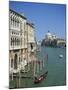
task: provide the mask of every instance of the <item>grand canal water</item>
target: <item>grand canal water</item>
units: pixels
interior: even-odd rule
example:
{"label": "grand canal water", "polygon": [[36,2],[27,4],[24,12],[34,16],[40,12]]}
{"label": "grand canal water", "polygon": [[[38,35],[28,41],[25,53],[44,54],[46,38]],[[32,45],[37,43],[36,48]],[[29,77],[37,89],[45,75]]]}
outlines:
{"label": "grand canal water", "polygon": [[[34,84],[30,85],[32,86],[30,87],[35,86],[39,87],[37,86],[41,87],[52,86],[61,86],[66,84],[66,52],[65,48],[53,48],[45,47],[41,47],[41,54],[40,52],[39,58],[43,59],[42,58],[46,61],[44,61],[45,65],[45,69],[49,70],[48,71],[48,74],[46,78],[47,79],[45,79],[40,83],[36,85]],[[61,54],[63,55],[63,58],[59,58],[60,53]],[[48,54],[48,60],[45,58],[46,54]]]}
{"label": "grand canal water", "polygon": [[[54,86],[59,85],[57,86],[61,85],[65,85],[66,81],[66,69],[65,71],[66,67],[66,51],[64,47],[64,49],[62,48],[49,48],[45,47],[47,48],[43,47],[42,47],[41,51],[42,50],[43,57],[44,57],[46,52],[48,55],[48,67],[47,65],[48,73],[47,78],[42,82],[38,85],[41,86]],[[63,58],[59,58],[60,53],[61,54],[63,55]]]}
{"label": "grand canal water", "polygon": [[[27,88],[34,87],[40,87],[55,86],[61,86],[66,84],[66,52],[65,48],[55,48],[45,47],[41,47],[41,52],[40,52],[37,54],[40,61],[41,60],[42,60],[43,58],[44,62],[45,70],[44,69],[43,70],[44,73],[45,71],[46,70],[48,70],[48,74],[46,78],[47,79],[44,79],[41,83],[37,84],[34,84],[33,80],[31,79],[24,79],[26,78],[21,79],[21,84],[22,86],[20,87],[29,87]],[[63,58],[59,58],[60,53],[61,54],[63,55]],[[48,61],[45,56],[47,55],[48,53]]]}

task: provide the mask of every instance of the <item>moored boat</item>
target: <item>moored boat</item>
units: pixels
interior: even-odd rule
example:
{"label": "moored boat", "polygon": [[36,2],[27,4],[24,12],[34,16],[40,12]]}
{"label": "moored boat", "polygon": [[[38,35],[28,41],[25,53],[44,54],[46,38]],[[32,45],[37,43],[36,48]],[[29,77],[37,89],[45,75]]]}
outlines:
{"label": "moored boat", "polygon": [[63,58],[63,55],[61,54],[60,53],[59,58]]}
{"label": "moored boat", "polygon": [[34,83],[37,84],[41,82],[45,77],[46,79],[46,77],[48,73],[48,71],[43,74],[39,76],[41,77],[36,78],[38,77],[35,77]]}

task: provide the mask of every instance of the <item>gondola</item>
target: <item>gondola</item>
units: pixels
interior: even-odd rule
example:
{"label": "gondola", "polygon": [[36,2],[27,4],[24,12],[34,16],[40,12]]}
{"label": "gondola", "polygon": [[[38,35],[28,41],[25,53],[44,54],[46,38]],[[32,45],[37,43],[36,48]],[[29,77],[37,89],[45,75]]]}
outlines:
{"label": "gondola", "polygon": [[41,77],[36,78],[38,77],[35,77],[34,84],[37,84],[40,83],[43,79],[44,81],[44,77],[45,79],[48,73],[48,71],[43,74],[39,76]]}

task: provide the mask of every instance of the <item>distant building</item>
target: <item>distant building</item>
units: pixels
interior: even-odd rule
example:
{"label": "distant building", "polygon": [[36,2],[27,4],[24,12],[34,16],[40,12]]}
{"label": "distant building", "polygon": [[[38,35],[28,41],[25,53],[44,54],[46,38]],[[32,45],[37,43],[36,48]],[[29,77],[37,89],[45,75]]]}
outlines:
{"label": "distant building", "polygon": [[60,47],[65,47],[66,45],[66,41],[63,39],[57,38],[57,46]]}
{"label": "distant building", "polygon": [[53,33],[52,38],[53,40],[57,39],[56,35],[54,34]]}
{"label": "distant building", "polygon": [[47,32],[45,36],[46,40],[52,40],[52,35],[48,30],[48,34]]}
{"label": "distant building", "polygon": [[57,39],[55,34],[51,34],[48,30],[48,33],[46,33],[45,38],[42,42],[42,45],[49,46],[56,46],[57,42]]}
{"label": "distant building", "polygon": [[47,34],[46,32],[45,39],[48,40],[52,40],[56,39],[56,35],[55,34],[51,34],[49,30]]}
{"label": "distant building", "polygon": [[64,39],[58,38],[57,37],[55,34],[51,34],[48,30],[48,33],[46,33],[45,37],[42,42],[41,45],[43,46],[47,46],[60,47],[65,47],[66,45],[66,43]]}

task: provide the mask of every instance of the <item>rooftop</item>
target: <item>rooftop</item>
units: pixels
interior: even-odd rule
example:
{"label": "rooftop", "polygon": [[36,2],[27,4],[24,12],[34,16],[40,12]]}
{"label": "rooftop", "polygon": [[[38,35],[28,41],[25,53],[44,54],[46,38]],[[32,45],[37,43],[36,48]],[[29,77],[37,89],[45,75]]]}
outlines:
{"label": "rooftop", "polygon": [[34,28],[34,24],[33,23],[27,22],[26,24],[30,25],[33,29]]}
{"label": "rooftop", "polygon": [[9,9],[9,11],[16,13],[16,14],[25,19],[27,19],[25,16],[15,11],[16,10]]}

